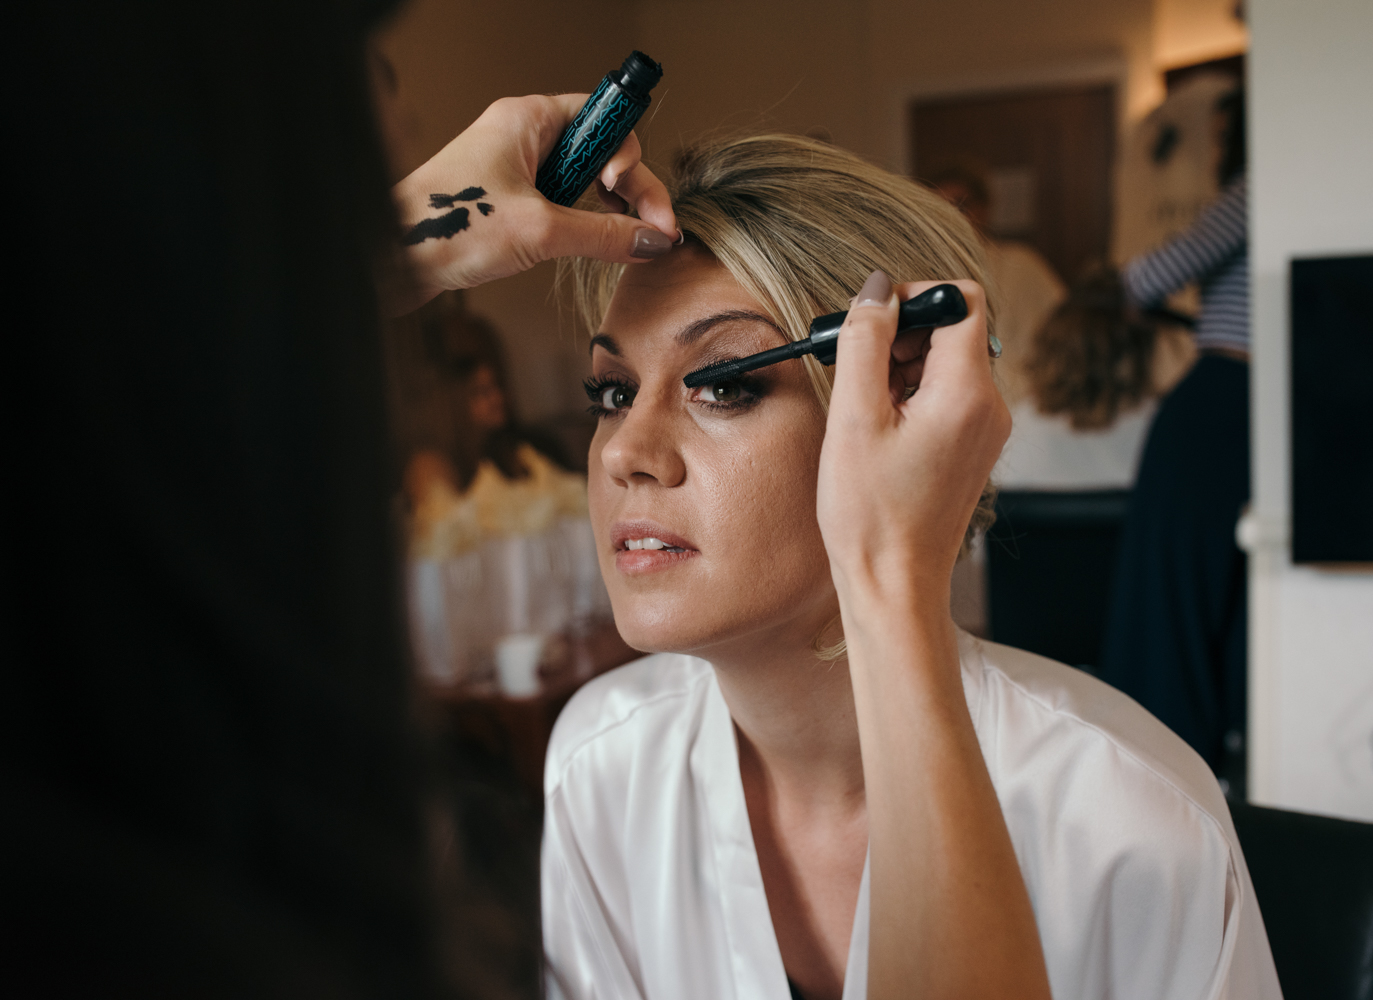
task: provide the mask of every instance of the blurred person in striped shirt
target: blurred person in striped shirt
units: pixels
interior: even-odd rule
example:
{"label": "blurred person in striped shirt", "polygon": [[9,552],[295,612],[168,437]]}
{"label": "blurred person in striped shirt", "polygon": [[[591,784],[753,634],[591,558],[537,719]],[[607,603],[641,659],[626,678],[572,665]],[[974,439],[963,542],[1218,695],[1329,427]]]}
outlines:
{"label": "blurred person in striped shirt", "polygon": [[1197,363],[1161,404],[1145,446],[1123,536],[1102,658],[1102,677],[1136,699],[1192,745],[1215,769],[1229,795],[1243,797],[1246,684],[1246,565],[1235,539],[1235,524],[1249,497],[1249,342],[1247,196],[1243,91],[1236,89],[1217,102],[1217,168],[1222,192],[1190,228],[1156,250],[1128,262],[1121,276],[1128,295],[1142,308],[1162,307],[1169,295],[1196,281],[1202,306],[1196,324]]}

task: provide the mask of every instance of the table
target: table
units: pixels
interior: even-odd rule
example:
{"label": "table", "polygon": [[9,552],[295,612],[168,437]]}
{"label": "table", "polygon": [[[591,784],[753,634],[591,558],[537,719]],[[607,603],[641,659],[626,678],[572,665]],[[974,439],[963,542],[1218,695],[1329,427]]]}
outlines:
{"label": "table", "polygon": [[577,635],[551,638],[539,670],[541,689],[527,698],[505,695],[493,680],[447,685],[428,682],[424,686],[432,702],[438,706],[457,738],[476,742],[490,753],[509,762],[523,789],[541,804],[544,760],[556,718],[578,688],[591,679],[642,655],[624,643],[612,622],[599,623]]}

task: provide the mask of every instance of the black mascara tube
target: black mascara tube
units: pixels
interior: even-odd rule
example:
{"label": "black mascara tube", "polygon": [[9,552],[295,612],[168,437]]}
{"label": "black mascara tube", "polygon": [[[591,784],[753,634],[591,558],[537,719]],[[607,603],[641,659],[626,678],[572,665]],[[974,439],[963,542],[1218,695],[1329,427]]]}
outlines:
{"label": "black mascara tube", "polygon": [[575,118],[563,132],[553,150],[540,167],[536,179],[536,187],[550,202],[569,207],[581,196],[627,137],[650,103],[650,91],[662,77],[662,66],[636,49],[624,62],[619,70],[608,73]]}

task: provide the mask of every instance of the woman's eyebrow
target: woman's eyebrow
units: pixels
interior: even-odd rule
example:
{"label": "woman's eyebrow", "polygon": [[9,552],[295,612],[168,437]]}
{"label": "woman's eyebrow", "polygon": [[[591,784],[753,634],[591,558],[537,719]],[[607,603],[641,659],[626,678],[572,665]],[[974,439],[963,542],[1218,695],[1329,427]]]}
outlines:
{"label": "woman's eyebrow", "polygon": [[762,323],[774,330],[785,342],[790,340],[786,333],[770,318],[760,313],[747,310],[731,310],[708,316],[693,322],[676,333],[674,338],[679,346],[686,347],[691,346],[715,326],[725,322],[738,321],[749,321]]}
{"label": "woman's eyebrow", "polygon": [[609,353],[614,356],[619,356],[621,352],[613,338],[606,334],[598,334],[591,338],[589,345],[589,353],[594,354],[595,347],[600,346]]}
{"label": "woman's eyebrow", "polygon": [[[674,338],[678,345],[684,347],[691,346],[714,327],[723,323],[737,321],[748,321],[762,323],[774,330],[785,342],[790,340],[786,333],[770,318],[763,314],[748,310],[729,310],[702,318],[693,322],[676,333]],[[621,352],[615,340],[607,334],[598,334],[589,341],[589,349],[592,354],[598,345],[614,356],[619,356]]]}

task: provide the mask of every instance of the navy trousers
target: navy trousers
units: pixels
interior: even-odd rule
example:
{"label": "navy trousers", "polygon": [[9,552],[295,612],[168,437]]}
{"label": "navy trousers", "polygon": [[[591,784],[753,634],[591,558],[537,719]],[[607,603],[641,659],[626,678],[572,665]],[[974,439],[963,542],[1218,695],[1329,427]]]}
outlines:
{"label": "navy trousers", "polygon": [[1140,703],[1195,748],[1219,773],[1235,770],[1234,759],[1243,746],[1246,700],[1246,558],[1235,542],[1235,526],[1250,489],[1250,454],[1247,363],[1221,356],[1205,355],[1162,403],[1149,434],[1123,532],[1102,657],[1102,677]]}

